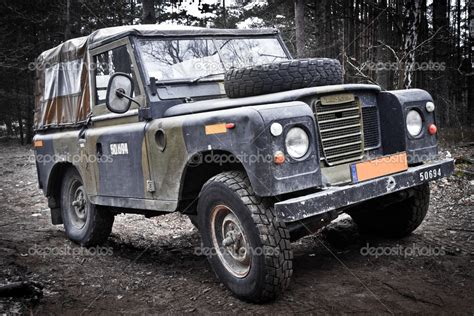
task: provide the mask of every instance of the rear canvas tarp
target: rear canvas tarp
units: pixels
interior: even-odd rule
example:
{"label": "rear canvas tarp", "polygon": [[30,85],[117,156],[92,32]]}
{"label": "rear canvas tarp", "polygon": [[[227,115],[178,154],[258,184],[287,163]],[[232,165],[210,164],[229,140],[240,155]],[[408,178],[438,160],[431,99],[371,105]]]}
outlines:
{"label": "rear canvas tarp", "polygon": [[35,129],[39,130],[52,127],[71,126],[81,125],[85,122],[90,111],[89,80],[87,58],[87,37],[82,37],[76,39],[70,40],[54,48],[44,52],[38,57],[36,64],[35,107]]}

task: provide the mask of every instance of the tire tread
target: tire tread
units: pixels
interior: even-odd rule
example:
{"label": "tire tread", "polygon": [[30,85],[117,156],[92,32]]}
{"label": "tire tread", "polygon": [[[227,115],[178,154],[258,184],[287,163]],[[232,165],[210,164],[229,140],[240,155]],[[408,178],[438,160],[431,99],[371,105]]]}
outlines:
{"label": "tire tread", "polygon": [[227,71],[225,75],[224,87],[227,95],[231,98],[235,98],[260,95],[303,88],[339,84],[343,84],[343,76],[341,64],[338,60],[327,58],[309,58],[305,59],[298,59],[276,63],[252,66],[241,68],[232,68]]}

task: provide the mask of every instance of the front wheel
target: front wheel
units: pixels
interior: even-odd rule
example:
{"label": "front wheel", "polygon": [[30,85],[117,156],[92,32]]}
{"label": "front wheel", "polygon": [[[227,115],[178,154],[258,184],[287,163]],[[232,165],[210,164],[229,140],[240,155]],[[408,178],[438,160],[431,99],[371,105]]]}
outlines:
{"label": "front wheel", "polygon": [[390,205],[384,208],[362,209],[358,209],[349,213],[353,220],[359,227],[360,231],[391,238],[401,238],[407,236],[421,224],[427,213],[429,206],[430,189],[428,183],[426,183],[413,188],[407,189],[409,197],[402,201]]}
{"label": "front wheel", "polygon": [[210,179],[203,187],[199,197],[198,210],[199,229],[202,237],[204,251],[214,271],[222,283],[238,297],[247,301],[262,302],[274,299],[288,286],[292,273],[292,254],[289,233],[284,223],[278,220],[271,206],[266,204],[263,199],[255,195],[248,179],[242,172],[234,171],[222,173]]}
{"label": "front wheel", "polygon": [[88,247],[102,244],[106,241],[111,232],[114,219],[114,215],[102,207],[92,204],[89,200],[81,177],[76,169],[71,168],[66,171],[64,176],[61,191],[61,208],[62,216],[67,237],[71,240],[83,246]]}

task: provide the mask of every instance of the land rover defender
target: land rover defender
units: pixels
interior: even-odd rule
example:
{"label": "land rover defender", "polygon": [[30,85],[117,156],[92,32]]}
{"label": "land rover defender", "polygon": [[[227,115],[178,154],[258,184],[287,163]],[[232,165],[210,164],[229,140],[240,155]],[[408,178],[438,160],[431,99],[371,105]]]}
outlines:
{"label": "land rover defender", "polygon": [[38,56],[35,86],[35,130],[34,145],[39,185],[47,198],[53,224],[63,224],[68,239],[87,247],[105,242],[111,231],[115,214],[138,213],[149,217],[178,212],[188,215],[201,234],[203,250],[218,278],[239,298],[260,303],[273,299],[287,287],[293,271],[291,241],[315,232],[344,212],[349,214],[362,231],[399,238],[409,234],[419,226],[429,209],[429,182],[450,175],[454,168],[453,160],[440,160],[437,151],[437,133],[432,96],[420,89],[382,91],[378,85],[344,84],[341,66],[337,60],[325,58],[293,59],[276,29],[240,30],[148,25],[100,29],[88,36],[70,40]]}

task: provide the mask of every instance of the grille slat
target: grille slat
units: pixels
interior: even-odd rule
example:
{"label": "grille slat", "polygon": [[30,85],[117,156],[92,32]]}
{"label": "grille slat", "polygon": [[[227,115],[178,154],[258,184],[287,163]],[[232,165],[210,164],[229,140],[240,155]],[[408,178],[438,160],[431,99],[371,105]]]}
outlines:
{"label": "grille slat", "polygon": [[360,115],[359,117],[353,118],[347,120],[337,121],[326,121],[319,124],[321,130],[324,131],[325,131],[332,128],[341,127],[345,127],[342,129],[345,129],[347,125],[359,125],[360,127]]}
{"label": "grille slat", "polygon": [[346,111],[357,111],[360,109],[357,107],[352,107],[348,108],[341,108],[334,110],[330,110],[322,111],[317,113],[318,117],[322,115],[329,114],[338,113]]}
{"label": "grille slat", "polygon": [[344,156],[353,155],[355,154],[354,158],[359,157],[360,157],[360,152],[359,150],[355,150],[353,151],[340,153],[329,156],[326,156],[327,159],[339,157]]}
{"label": "grille slat", "polygon": [[323,138],[326,139],[336,136],[340,135],[342,134],[338,131],[341,129],[346,129],[347,134],[360,132],[361,131],[360,126],[359,124],[355,125],[344,127],[345,126],[338,128],[326,130],[320,130],[320,132]]}
{"label": "grille slat", "polygon": [[345,135],[331,137],[327,137],[326,136],[325,141],[329,141],[339,139],[345,138],[353,136],[356,136],[361,134],[361,132],[356,132],[356,133]]}
{"label": "grille slat", "polygon": [[323,142],[324,148],[326,151],[330,149],[332,149],[332,147],[343,145],[349,145],[361,142],[361,136],[359,135],[355,135],[357,136],[346,137],[348,138],[337,139],[329,141],[326,140]]}
{"label": "grille slat", "polygon": [[355,141],[357,142],[349,143],[344,143],[339,145],[327,146],[325,144],[324,148],[327,153],[330,150],[344,147],[351,146],[355,145],[362,144],[362,141]]}

